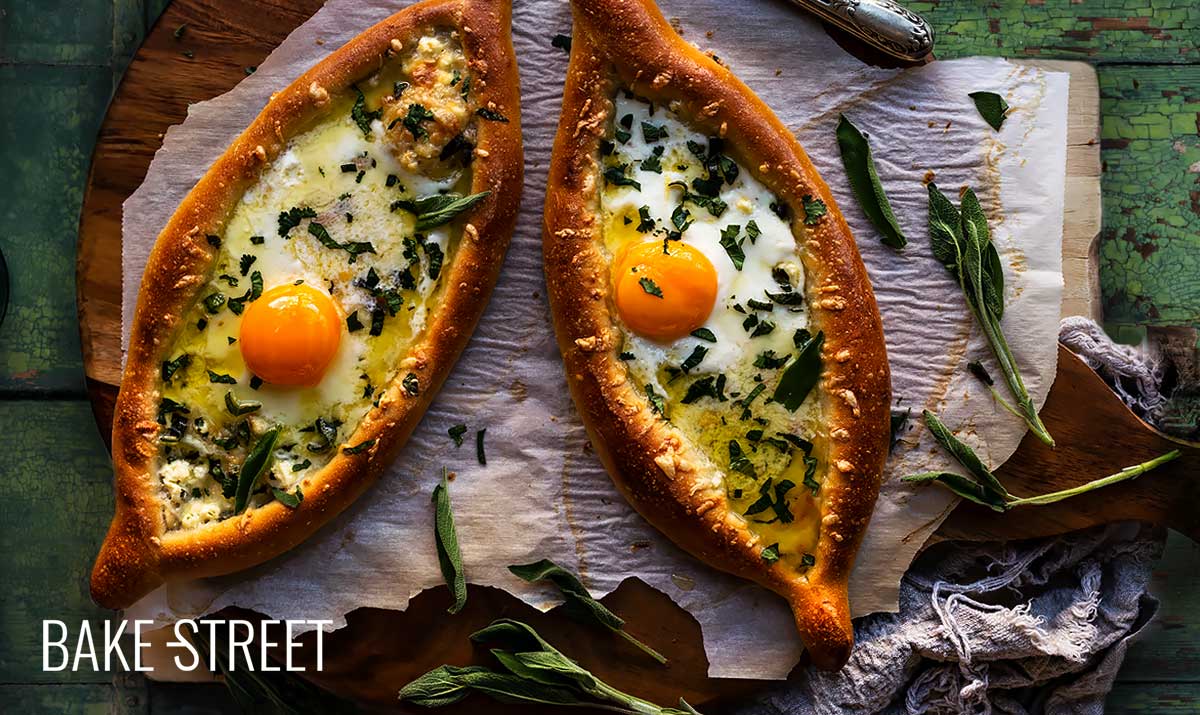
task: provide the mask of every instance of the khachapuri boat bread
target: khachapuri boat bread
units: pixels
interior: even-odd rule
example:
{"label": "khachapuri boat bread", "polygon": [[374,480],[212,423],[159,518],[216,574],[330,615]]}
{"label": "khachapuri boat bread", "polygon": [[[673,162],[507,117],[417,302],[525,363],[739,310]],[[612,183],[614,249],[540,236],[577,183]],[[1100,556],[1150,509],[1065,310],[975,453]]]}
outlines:
{"label": "khachapuri boat bread", "polygon": [[113,428],[117,511],[92,573],[93,598],[105,607],[125,607],[166,581],[226,574],[258,564],[298,544],[361,495],[402,447],[462,351],[489,298],[515,224],[523,175],[518,78],[510,35],[510,2],[506,0],[425,0],[367,29],[277,94],[189,193],[158,238],[143,276]]}
{"label": "khachapuri boat bread", "polygon": [[553,316],[572,394],[601,460],[633,507],[676,543],[712,566],[757,582],[787,598],[813,662],[828,669],[844,665],[853,644],[846,583],[877,495],[888,444],[890,383],[880,316],[852,236],[828,189],[793,136],[757,97],[718,61],[680,39],[650,0],[574,0],[574,37],[545,205],[544,258]]}

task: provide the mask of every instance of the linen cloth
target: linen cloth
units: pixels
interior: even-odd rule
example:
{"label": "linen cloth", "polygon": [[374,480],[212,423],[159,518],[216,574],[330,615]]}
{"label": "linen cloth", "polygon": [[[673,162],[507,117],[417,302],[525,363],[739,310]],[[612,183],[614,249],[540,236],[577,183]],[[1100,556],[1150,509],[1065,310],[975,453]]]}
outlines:
{"label": "linen cloth", "polygon": [[[919,556],[900,583],[900,613],[871,615],[855,621],[856,647],[847,667],[834,674],[807,668],[794,674],[786,685],[773,688],[734,709],[736,715],[869,715],[946,715],[964,713],[984,715],[1099,715],[1130,643],[1157,612],[1159,601],[1147,592],[1153,565],[1162,552],[1166,530],[1133,522],[1107,525],[1061,537],[1010,543],[942,543]],[[1117,391],[1130,406],[1149,409],[1166,399],[1160,392],[1161,366],[1153,354],[1113,344],[1095,323],[1083,318],[1066,318],[1059,337],[1109,380],[1136,384],[1138,389]]]}

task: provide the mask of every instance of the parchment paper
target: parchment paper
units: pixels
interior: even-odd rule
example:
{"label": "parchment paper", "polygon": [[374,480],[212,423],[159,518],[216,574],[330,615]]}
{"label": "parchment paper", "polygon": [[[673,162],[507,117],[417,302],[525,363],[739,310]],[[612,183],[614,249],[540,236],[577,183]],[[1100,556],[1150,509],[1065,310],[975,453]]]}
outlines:
{"label": "parchment paper", "polygon": [[[568,395],[545,299],[540,250],[542,196],[568,56],[550,45],[551,36],[571,31],[570,11],[564,0],[521,0],[513,15],[522,86],[526,169],[524,209],[495,294],[472,342],[398,462],[370,493],[304,545],[249,572],[158,590],[130,609],[129,616],[167,621],[234,604],[280,618],[328,618],[341,627],[345,613],[362,606],[402,609],[416,592],[439,585],[429,495],[444,465],[458,474],[451,491],[469,581],[500,587],[543,609],[555,605],[554,593],[522,583],[505,566],[547,557],[579,572],[593,592],[607,593],[628,577],[639,577],[693,613],[702,626],[712,677],[783,679],[802,650],[784,601],[757,587],[717,573],[676,549],[625,505],[590,449]],[[948,195],[967,183],[977,190],[989,214],[1009,283],[1005,330],[1039,405],[1054,374],[1061,287],[1061,249],[1065,160],[1067,76],[982,58],[938,62],[907,72],[866,67],[838,47],[813,19],[781,1],[661,0],[664,10],[691,41],[715,52],[793,128],[836,195],[863,252],[883,314],[896,403],[914,410],[935,409],[995,466],[1015,451],[1024,425],[999,408],[963,369],[968,358],[993,362],[954,281],[930,255],[923,178],[931,171]],[[124,204],[124,340],[152,240],[190,187],[277,90],[354,35],[407,3],[378,0],[331,0],[233,91],[190,108],[186,122],[169,130],[141,188]],[[898,445],[850,586],[854,614],[896,609],[898,582],[915,552],[952,508],[952,497],[936,487],[912,490],[893,477],[949,465],[921,426],[913,426]],[[848,189],[833,133],[840,112],[869,134],[879,171],[910,244],[900,253],[882,245]],[[967,93],[995,90],[1014,108],[998,136],[978,115]],[[455,449],[445,430],[459,421],[487,431],[487,467],[478,466],[471,444]]]}

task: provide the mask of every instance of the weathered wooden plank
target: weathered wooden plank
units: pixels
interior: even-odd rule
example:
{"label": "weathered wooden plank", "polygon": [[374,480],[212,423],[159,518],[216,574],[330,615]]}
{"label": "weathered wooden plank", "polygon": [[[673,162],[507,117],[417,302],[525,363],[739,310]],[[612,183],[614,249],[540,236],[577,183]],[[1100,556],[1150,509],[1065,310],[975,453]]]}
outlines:
{"label": "weathered wooden plank", "polygon": [[83,2],[76,0],[45,0],[40,2],[5,2],[0,23],[0,63],[72,64],[98,66],[109,65],[111,49],[112,5],[110,0]]}
{"label": "weathered wooden plank", "polygon": [[0,344],[0,392],[29,391],[83,396],[83,390],[73,274],[79,212],[91,149],[112,85],[108,68],[35,66],[0,66],[0,145],[8,148],[0,156],[0,225],[0,245],[8,264],[11,281],[10,303]]}
{"label": "weathered wooden plank", "polygon": [[[1200,683],[1200,565],[1200,545],[1172,532],[1169,537],[1164,555],[1155,568],[1151,593],[1162,601],[1157,617],[1147,627],[1140,639],[1131,645],[1119,677],[1122,682],[1158,683],[1163,681]],[[1154,690],[1158,685],[1147,685],[1147,689]]]}
{"label": "weathered wooden plank", "polygon": [[[86,401],[4,401],[0,403],[0,433],[6,436],[6,454],[0,488],[0,571],[5,581],[0,608],[0,683],[109,682],[110,676],[88,672],[41,672],[42,620],[63,619],[77,634],[80,621],[88,618],[95,628],[110,614],[91,603],[88,590],[89,569],[112,514],[111,468]],[[1,712],[28,712],[28,710],[1,708]]]}
{"label": "weathered wooden plank", "polygon": [[978,55],[1075,59],[1096,62],[1132,62],[1187,63],[1200,61],[1200,4],[1183,0],[1001,0],[990,2],[965,2],[961,0],[912,0],[905,5],[926,16],[935,28],[935,53],[942,58]]}
{"label": "weathered wooden plank", "polygon": [[16,714],[57,713],[76,715],[112,715],[116,710],[113,703],[113,686],[106,684],[71,685],[22,685],[0,685],[0,712]]}
{"label": "weathered wooden plank", "polygon": [[224,685],[213,683],[165,683],[148,681],[147,688],[150,715],[236,715],[241,711]]}
{"label": "weathered wooden plank", "polygon": [[1113,324],[1200,325],[1200,165],[1200,66],[1101,66],[1099,74],[1101,96],[1104,223],[1099,249],[1102,293],[1106,321]]}
{"label": "weathered wooden plank", "polygon": [[1200,683],[1163,683],[1151,684],[1129,683],[1118,683],[1106,700],[1106,711],[1117,715],[1195,715],[1200,712]]}

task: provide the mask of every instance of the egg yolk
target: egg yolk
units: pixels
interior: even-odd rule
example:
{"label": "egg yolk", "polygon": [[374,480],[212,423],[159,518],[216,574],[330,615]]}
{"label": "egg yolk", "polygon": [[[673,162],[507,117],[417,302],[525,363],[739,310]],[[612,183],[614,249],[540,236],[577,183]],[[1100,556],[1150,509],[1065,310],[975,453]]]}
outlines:
{"label": "egg yolk", "polygon": [[341,337],[342,320],[337,306],[327,293],[304,284],[287,284],[270,289],[246,308],[242,317],[238,344],[247,367],[267,383],[292,386],[312,386],[318,383],[336,354]]}
{"label": "egg yolk", "polygon": [[621,252],[616,263],[615,286],[615,302],[620,317],[634,333],[657,341],[668,342],[682,338],[704,324],[713,309],[717,293],[717,274],[715,268],[702,252],[688,244],[675,241],[664,246],[663,241],[636,243]]}

